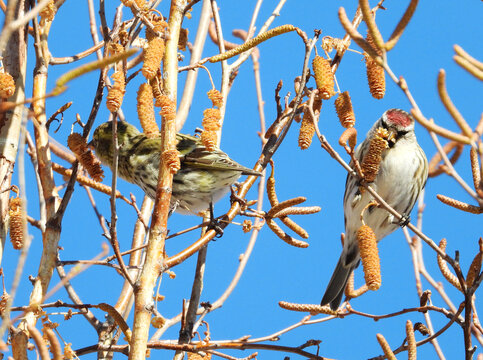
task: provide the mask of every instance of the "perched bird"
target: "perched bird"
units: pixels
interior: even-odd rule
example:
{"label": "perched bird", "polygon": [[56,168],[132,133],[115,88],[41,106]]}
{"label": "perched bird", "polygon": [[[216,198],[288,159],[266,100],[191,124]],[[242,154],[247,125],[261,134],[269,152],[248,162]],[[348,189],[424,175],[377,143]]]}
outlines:
{"label": "perched bird", "polygon": [[[182,214],[195,214],[208,208],[211,203],[215,203],[225,194],[241,175],[261,175],[260,173],[239,164],[229,158],[227,154],[218,149],[210,152],[206,150],[199,138],[178,133],[176,136],[181,166],[180,170],[174,175],[171,202],[171,212],[175,211]],[[141,187],[148,196],[154,199],[156,194],[160,159],[161,137],[148,138],[135,127],[125,122],[117,122],[117,136],[119,148],[118,157],[118,172],[120,177]],[[94,133],[92,143],[97,156],[102,163],[111,167],[113,162],[113,151],[112,122],[106,122],[97,127]]]}
{"label": "perched bird", "polygon": [[[425,154],[418,144],[414,130],[414,119],[405,111],[398,109],[390,109],[385,112],[369,131],[365,140],[355,149],[355,157],[361,163],[368,150],[371,140],[376,130],[381,127],[387,130],[391,136],[388,142],[389,147],[382,152],[382,160],[376,177],[371,186],[388,204],[401,214],[408,216],[426,182],[428,174],[428,164]],[[362,211],[373,199],[369,192],[360,190],[359,181],[356,177],[348,174],[346,181],[346,187],[344,196],[345,232],[345,239],[342,253],[322,300],[321,305],[329,304],[332,309],[337,309],[340,303],[349,277],[354,269],[358,266],[360,258],[358,244],[356,236],[357,231],[362,224],[360,216]],[[387,210],[372,205],[364,213],[364,223],[372,228],[378,242],[404,224],[399,222]]]}

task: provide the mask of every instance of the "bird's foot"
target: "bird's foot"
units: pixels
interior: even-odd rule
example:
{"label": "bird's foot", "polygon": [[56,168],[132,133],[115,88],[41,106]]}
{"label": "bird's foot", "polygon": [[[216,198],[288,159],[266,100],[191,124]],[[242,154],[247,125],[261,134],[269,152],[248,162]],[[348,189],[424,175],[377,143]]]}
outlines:
{"label": "bird's foot", "polygon": [[214,217],[213,203],[211,201],[210,203],[209,210],[210,216],[209,223],[207,226],[207,230],[214,230],[216,233],[215,237],[218,238],[222,237],[223,233],[224,233],[223,229],[220,225],[220,219]]}
{"label": "bird's foot", "polygon": [[402,214],[401,220],[400,218],[398,225],[401,227],[404,227],[408,225],[410,222],[410,216],[405,214]]}
{"label": "bird's foot", "polygon": [[[246,209],[247,205],[247,200],[239,196],[236,192],[238,190],[236,190],[232,187],[230,187],[231,193],[230,197],[230,201],[231,203],[236,202],[240,203],[241,207]],[[238,187],[236,184],[234,185],[237,187]]]}

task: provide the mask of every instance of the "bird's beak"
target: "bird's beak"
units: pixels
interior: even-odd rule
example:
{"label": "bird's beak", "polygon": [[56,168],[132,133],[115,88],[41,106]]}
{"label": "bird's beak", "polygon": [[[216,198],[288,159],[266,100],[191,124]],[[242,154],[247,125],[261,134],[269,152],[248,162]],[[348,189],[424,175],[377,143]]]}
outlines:
{"label": "bird's beak", "polygon": [[94,140],[91,140],[88,144],[87,142],[87,147],[91,150],[95,150],[94,145]]}
{"label": "bird's beak", "polygon": [[396,132],[392,130],[389,130],[389,135],[387,140],[391,143],[391,146],[395,144],[396,140]]}

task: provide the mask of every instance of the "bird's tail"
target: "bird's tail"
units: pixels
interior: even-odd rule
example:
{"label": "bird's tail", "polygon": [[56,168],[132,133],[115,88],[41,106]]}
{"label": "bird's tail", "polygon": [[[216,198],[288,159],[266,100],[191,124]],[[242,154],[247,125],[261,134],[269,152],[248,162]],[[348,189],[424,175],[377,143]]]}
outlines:
{"label": "bird's tail", "polygon": [[341,256],[334,271],[321,302],[321,306],[322,305],[330,304],[330,308],[335,311],[340,305],[343,293],[350,275],[357,265],[349,264],[346,266],[343,265],[343,260]]}

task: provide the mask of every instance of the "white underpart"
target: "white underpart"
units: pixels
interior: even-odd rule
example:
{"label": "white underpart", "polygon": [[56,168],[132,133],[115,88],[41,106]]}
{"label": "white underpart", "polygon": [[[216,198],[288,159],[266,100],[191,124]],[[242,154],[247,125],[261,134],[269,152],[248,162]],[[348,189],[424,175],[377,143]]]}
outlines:
{"label": "white underpart", "polygon": [[[401,214],[406,210],[410,201],[411,203],[412,186],[414,182],[415,173],[420,171],[421,161],[416,150],[415,152],[414,146],[418,146],[413,131],[404,138],[399,139],[393,147],[384,151],[378,174],[375,180],[370,186],[392,207]],[[359,228],[362,224],[360,215],[363,210],[374,198],[365,190],[362,195],[356,195],[358,188],[354,187],[352,191],[348,196],[344,206],[345,215],[347,219],[345,233],[346,235],[343,252],[343,258],[348,251],[349,246],[353,246],[357,242],[356,233]],[[399,227],[398,223],[391,214],[382,208],[373,207],[371,212],[369,207],[365,210],[364,217],[365,224],[372,228],[378,241],[393,232]],[[356,158],[360,158],[359,154],[362,144],[356,150]],[[353,264],[358,261],[358,257],[351,263]]]}

